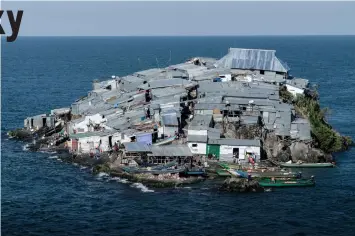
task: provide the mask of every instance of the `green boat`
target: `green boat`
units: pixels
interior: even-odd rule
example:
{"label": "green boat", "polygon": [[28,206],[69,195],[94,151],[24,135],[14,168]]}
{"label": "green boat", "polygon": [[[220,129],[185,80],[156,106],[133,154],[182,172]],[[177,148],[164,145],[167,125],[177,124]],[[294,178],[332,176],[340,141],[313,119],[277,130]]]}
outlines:
{"label": "green boat", "polygon": [[224,163],[218,163],[220,167],[221,167],[226,170],[229,170],[230,168],[230,166],[228,164]]}
{"label": "green boat", "polygon": [[297,173],[289,172],[258,172],[256,176],[256,177],[261,178],[273,178],[271,177],[278,178],[295,178],[297,177]]}
{"label": "green boat", "polygon": [[313,186],[315,185],[315,181],[311,179],[307,179],[291,180],[279,180],[277,179],[273,181],[274,180],[268,179],[263,179],[259,181],[258,181],[260,186],[265,187],[304,187]]}
{"label": "green boat", "polygon": [[223,177],[230,177],[231,175],[228,171],[220,169],[218,170],[216,170],[217,175]]}
{"label": "green boat", "polygon": [[325,168],[334,167],[335,165],[331,163],[283,163],[279,165],[284,168]]}

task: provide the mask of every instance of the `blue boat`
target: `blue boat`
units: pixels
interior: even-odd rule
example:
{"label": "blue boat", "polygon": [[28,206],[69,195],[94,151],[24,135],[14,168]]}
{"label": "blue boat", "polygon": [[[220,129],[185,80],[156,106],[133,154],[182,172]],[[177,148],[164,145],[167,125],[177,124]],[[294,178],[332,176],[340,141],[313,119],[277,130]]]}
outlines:
{"label": "blue boat", "polygon": [[245,172],[239,170],[235,170],[236,174],[240,177],[243,178],[248,178],[248,174],[249,173]]}
{"label": "blue boat", "polygon": [[180,173],[185,172],[186,168],[187,167],[182,166],[178,167],[174,167],[172,166],[168,167],[164,166],[163,168],[159,169],[155,169],[151,168],[147,169],[148,168],[130,167],[122,167],[123,170],[128,173],[133,174],[140,174],[144,173],[155,174],[155,175],[159,174],[163,174],[172,173],[170,174],[176,173]]}

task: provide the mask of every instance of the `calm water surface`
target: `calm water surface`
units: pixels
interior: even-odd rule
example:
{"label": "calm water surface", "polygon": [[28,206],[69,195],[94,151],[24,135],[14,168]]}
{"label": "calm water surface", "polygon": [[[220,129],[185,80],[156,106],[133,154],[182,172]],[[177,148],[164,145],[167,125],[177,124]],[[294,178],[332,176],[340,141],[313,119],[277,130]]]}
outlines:
{"label": "calm water surface", "polygon": [[22,126],[25,117],[48,112],[52,109],[70,105],[75,99],[87,93],[91,88],[91,81],[102,76],[125,75],[139,70],[157,66],[157,57],[160,68],[172,63],[179,63],[192,56],[222,57],[230,47],[264,48],[277,50],[277,55],[292,67],[292,74],[306,78],[320,84],[321,105],[331,107],[332,115],[328,120],[339,131],[355,139],[354,115],[355,107],[355,37],[216,37],[126,38],[31,38],[21,37],[14,43],[2,43],[2,91],[1,201],[2,235],[203,235],[355,235],[355,160],[355,150],[336,155],[338,168],[311,171],[316,176],[317,184],[315,188],[293,189],[282,189],[260,194],[227,194],[200,187],[165,190],[153,190],[139,184],[127,183],[120,179],[110,179],[103,176],[92,176],[87,169],[58,161],[52,153],[30,153],[24,150],[24,143],[7,140],[6,131]]}

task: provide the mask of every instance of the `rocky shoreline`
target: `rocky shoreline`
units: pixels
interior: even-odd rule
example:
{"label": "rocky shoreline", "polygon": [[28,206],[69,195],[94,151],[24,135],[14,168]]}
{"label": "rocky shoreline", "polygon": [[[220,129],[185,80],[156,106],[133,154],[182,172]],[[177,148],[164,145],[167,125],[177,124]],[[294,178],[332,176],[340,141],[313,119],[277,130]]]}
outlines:
{"label": "rocky shoreline", "polygon": [[[40,139],[36,140],[36,144],[31,143],[27,150],[33,152],[37,152],[44,151],[49,153],[53,153],[63,162],[76,164],[89,169],[93,175],[99,175],[104,173],[113,178],[118,177],[128,183],[140,183],[149,188],[172,188],[188,186],[206,181],[220,179],[221,186],[216,188],[216,190],[226,192],[262,192],[263,188],[259,186],[257,181],[254,180],[250,182],[246,179],[228,178],[223,181],[222,178],[216,175],[215,171],[218,166],[216,162],[211,162],[209,168],[206,169],[207,176],[203,177],[179,177],[170,178],[166,176],[162,176],[161,179],[148,174],[130,174],[125,172],[122,168],[115,165],[115,153],[101,153],[98,159],[86,154],[77,155],[70,153],[68,149],[65,148],[63,143],[57,146],[52,146],[49,148],[41,149],[39,144],[48,145],[50,139]],[[31,140],[30,138],[22,139],[18,137],[10,136],[11,137],[25,142],[26,141]],[[34,137],[32,134],[32,140]]]}

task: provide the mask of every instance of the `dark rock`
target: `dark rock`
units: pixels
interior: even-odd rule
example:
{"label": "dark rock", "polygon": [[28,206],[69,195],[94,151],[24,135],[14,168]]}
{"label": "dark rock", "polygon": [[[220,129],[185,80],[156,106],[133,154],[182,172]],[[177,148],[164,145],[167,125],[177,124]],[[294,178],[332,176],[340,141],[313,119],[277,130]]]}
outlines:
{"label": "dark rock", "polygon": [[302,141],[286,141],[278,140],[277,136],[273,133],[267,133],[262,140],[263,142],[263,148],[266,153],[267,157],[273,160],[279,162],[286,162],[292,160],[294,163],[299,161],[312,163],[325,162],[329,162],[333,160],[332,156],[331,154],[327,154],[321,150],[313,147],[310,142],[306,143]]}
{"label": "dark rock", "polygon": [[109,175],[110,171],[110,168],[108,164],[106,163],[104,164],[99,164],[94,166],[93,171],[94,174],[97,174],[101,172],[108,173]]}
{"label": "dark rock", "polygon": [[234,192],[263,192],[264,190],[259,184],[256,180],[254,180],[248,181],[247,179],[237,178],[231,177],[233,178],[227,178],[220,189],[221,191]]}
{"label": "dark rock", "polygon": [[18,129],[10,131],[7,133],[10,138],[13,138],[21,140],[31,140],[32,138],[32,133],[30,131],[23,129]]}

